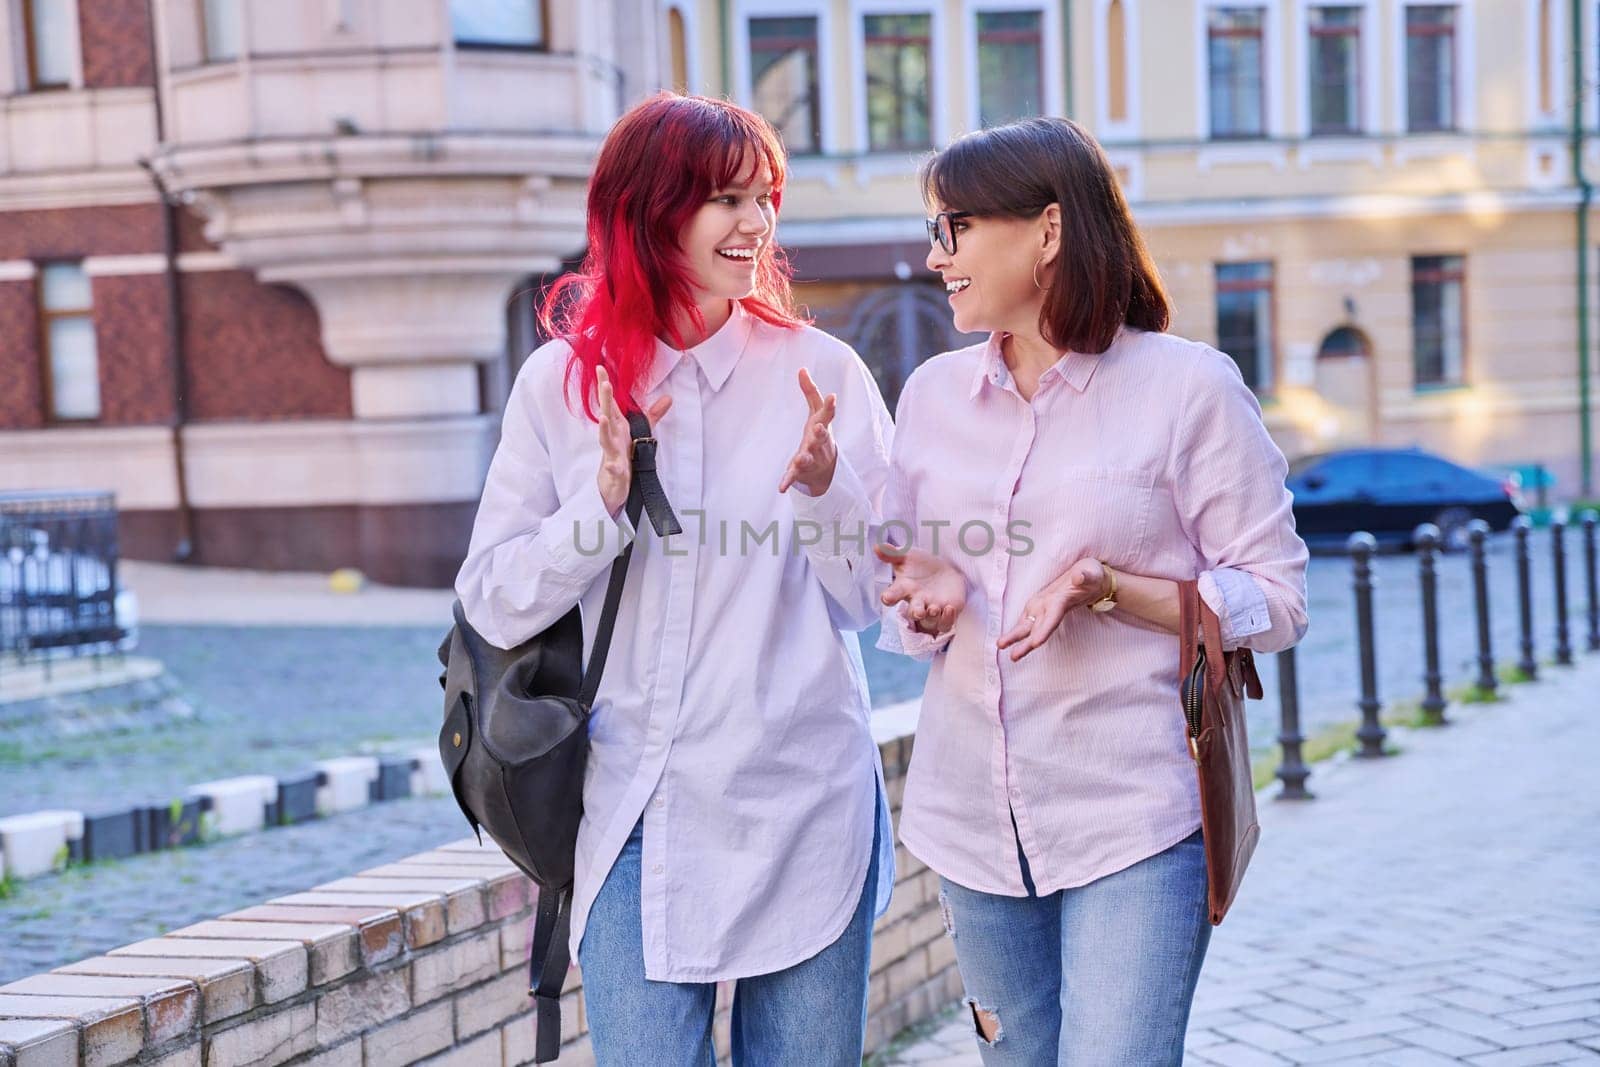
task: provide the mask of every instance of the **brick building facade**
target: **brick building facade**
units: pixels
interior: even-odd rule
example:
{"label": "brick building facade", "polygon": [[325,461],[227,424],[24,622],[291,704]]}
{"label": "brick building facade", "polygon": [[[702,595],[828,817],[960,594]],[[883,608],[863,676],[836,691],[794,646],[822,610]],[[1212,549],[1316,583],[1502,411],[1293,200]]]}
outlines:
{"label": "brick building facade", "polygon": [[447,583],[463,551],[506,383],[508,298],[581,247],[581,187],[597,140],[625,102],[657,79],[646,47],[613,25],[643,26],[610,5],[487,5],[468,0],[388,0],[380,5],[222,3],[217,0],[5,0],[0,5],[0,392],[0,489],[112,488],[118,495],[124,556],[303,570],[356,565],[382,581],[417,584]]}

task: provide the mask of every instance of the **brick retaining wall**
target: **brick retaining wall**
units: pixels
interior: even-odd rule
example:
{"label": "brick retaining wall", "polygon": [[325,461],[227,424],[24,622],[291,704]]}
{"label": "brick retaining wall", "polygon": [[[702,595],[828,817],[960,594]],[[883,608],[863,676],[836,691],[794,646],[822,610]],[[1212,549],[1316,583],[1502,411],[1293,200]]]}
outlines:
{"label": "brick retaining wall", "polygon": [[[468,839],[0,987],[0,1067],[111,1067],[125,1063],[167,1067],[275,1067],[372,1067],[416,1063],[469,1067],[531,1063],[535,1038],[526,985],[527,938],[534,900],[532,885],[495,850]],[[934,1014],[961,995],[952,945],[942,928],[935,875],[898,847],[898,879],[893,905],[877,925],[872,956],[868,1050],[880,1048],[904,1027]],[[592,1064],[582,1004],[581,975],[570,972],[563,1012],[563,1065]],[[881,743],[890,803],[897,819],[912,739],[909,735]],[[715,1033],[719,1052],[726,1059],[731,983],[719,988]]]}

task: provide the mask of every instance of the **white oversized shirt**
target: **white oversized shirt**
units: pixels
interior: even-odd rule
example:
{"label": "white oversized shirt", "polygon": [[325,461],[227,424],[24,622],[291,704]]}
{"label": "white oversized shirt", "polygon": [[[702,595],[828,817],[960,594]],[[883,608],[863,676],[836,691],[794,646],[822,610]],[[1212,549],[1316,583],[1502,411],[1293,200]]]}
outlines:
{"label": "white oversized shirt", "polygon": [[[591,747],[577,851],[571,944],[575,958],[595,896],[641,814],[644,825],[641,888],[645,971],[650,980],[709,982],[775,972],[815,955],[843,934],[864,888],[875,821],[881,822],[877,910],[886,908],[894,867],[878,755],[868,729],[869,702],[856,633],[877,619],[879,607],[867,531],[879,516],[893,426],[871,374],[850,347],[812,328],[784,329],[759,321],[736,305],[719,332],[685,353],[661,344],[635,398],[642,408],[668,394],[673,406],[657,427],[659,477],[685,531],[662,540],[642,516],[637,538],[623,511],[611,518],[595,485],[600,453],[596,428],[563,393],[569,344],[556,340],[535,351],[517,376],[456,590],[471,624],[498,647],[514,647],[581,603],[587,661],[612,563],[628,539],[636,541],[611,647],[590,722]],[[841,452],[834,480],[822,496],[776,489],[808,417],[796,376],[802,366],[839,404],[833,428]]]}

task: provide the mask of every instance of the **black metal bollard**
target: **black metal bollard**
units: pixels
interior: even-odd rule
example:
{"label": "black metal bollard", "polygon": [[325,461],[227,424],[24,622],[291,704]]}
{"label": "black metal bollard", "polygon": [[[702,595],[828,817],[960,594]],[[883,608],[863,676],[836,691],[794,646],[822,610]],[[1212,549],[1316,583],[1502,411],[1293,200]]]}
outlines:
{"label": "black metal bollard", "polygon": [[1440,531],[1434,524],[1424,523],[1416,528],[1412,537],[1418,553],[1425,658],[1424,669],[1425,696],[1421,704],[1424,722],[1429,725],[1442,725],[1446,723],[1445,714],[1446,702],[1443,695],[1439,648],[1436,555],[1440,540]]}
{"label": "black metal bollard", "polygon": [[1475,601],[1478,647],[1478,675],[1475,685],[1480,691],[1492,695],[1497,689],[1491,635],[1487,573],[1486,540],[1491,528],[1483,519],[1473,519],[1468,528]]}
{"label": "black metal bollard", "polygon": [[1311,772],[1303,760],[1302,745],[1305,739],[1300,726],[1295,650],[1291,647],[1277,655],[1279,696],[1280,700],[1280,733],[1278,739],[1283,757],[1275,775],[1283,785],[1276,799],[1285,800],[1309,800],[1315,796],[1306,789],[1305,783]]}
{"label": "black metal bollard", "polygon": [[1600,580],[1597,576],[1597,546],[1596,541],[1597,527],[1600,523],[1600,515],[1593,510],[1585,510],[1582,520],[1586,578],[1587,618],[1587,646],[1589,651],[1600,651]]}
{"label": "black metal bollard", "polygon": [[1556,662],[1561,665],[1572,665],[1573,659],[1569,631],[1565,541],[1567,517],[1564,511],[1558,511],[1551,517],[1552,558],[1555,593],[1556,627]]}
{"label": "black metal bollard", "polygon": [[1520,656],[1517,666],[1527,680],[1537,679],[1538,665],[1535,656],[1532,616],[1531,569],[1529,542],[1531,523],[1527,516],[1519,515],[1511,522],[1514,535],[1519,598],[1520,642]]}
{"label": "black metal bollard", "polygon": [[1376,542],[1370,533],[1358,532],[1350,536],[1346,546],[1353,560],[1353,588],[1356,596],[1358,646],[1360,659],[1361,695],[1358,705],[1361,712],[1361,723],[1356,736],[1362,745],[1356,755],[1365,758],[1383,757],[1386,734],[1380,719],[1381,704],[1377,692],[1375,643],[1372,594],[1371,558],[1376,548]]}

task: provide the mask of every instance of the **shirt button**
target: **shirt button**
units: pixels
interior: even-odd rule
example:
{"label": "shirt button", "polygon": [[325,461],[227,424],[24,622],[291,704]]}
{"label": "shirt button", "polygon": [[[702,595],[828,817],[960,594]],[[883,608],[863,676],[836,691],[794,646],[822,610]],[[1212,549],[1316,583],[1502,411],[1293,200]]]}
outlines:
{"label": "shirt button", "polygon": [[652,873],[657,874],[661,874],[664,870],[664,866],[660,864],[656,864],[652,869]]}
{"label": "shirt button", "polygon": [[1021,799],[1021,792],[1020,788],[1013,787],[1010,791],[1010,795],[1012,799]]}
{"label": "shirt button", "polygon": [[658,796],[653,801],[653,807],[660,808],[664,807],[664,798]]}

